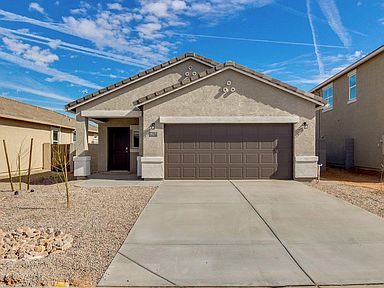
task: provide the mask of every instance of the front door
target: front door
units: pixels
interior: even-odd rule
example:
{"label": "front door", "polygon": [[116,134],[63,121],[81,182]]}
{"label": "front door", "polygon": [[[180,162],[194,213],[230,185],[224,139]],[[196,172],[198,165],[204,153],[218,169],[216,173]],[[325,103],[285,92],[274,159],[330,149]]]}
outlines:
{"label": "front door", "polygon": [[109,127],[108,130],[108,170],[130,170],[130,149],[129,145],[130,141],[130,127]]}

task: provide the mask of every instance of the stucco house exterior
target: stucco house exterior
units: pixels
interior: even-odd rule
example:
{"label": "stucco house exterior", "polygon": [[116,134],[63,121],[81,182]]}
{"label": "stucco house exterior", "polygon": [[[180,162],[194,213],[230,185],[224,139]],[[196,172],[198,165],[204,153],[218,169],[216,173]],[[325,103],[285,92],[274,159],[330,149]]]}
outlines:
{"label": "stucco house exterior", "polygon": [[[37,172],[43,170],[44,162],[43,143],[71,144],[74,140],[75,126],[76,121],[74,119],[54,111],[13,100],[8,98],[0,97],[0,177],[8,177],[8,175],[3,144],[4,139],[6,142],[8,155],[12,172],[17,171],[16,159],[20,150],[21,152],[21,168],[24,172],[28,167],[30,139],[34,138],[32,162],[32,172]],[[88,137],[88,143],[94,143],[97,139],[97,127],[90,125]]]}
{"label": "stucco house exterior", "polygon": [[122,170],[136,174],[145,180],[156,179],[309,179],[317,176],[317,157],[315,153],[315,112],[323,107],[324,103],[323,99],[304,91],[230,61],[221,64],[194,53],[187,53],[124,80],[67,104],[66,109],[76,114],[77,123],[76,128],[78,137],[75,160],[75,176],[89,176],[91,159],[87,143],[87,124],[90,119],[99,124],[99,138],[98,171]]}
{"label": "stucco house exterior", "polygon": [[321,110],[317,111],[317,133],[319,154],[323,150],[326,155],[323,161],[329,164],[349,168],[353,167],[380,170],[384,155],[384,46],[382,46],[315,87],[311,92],[327,100],[328,104]]}

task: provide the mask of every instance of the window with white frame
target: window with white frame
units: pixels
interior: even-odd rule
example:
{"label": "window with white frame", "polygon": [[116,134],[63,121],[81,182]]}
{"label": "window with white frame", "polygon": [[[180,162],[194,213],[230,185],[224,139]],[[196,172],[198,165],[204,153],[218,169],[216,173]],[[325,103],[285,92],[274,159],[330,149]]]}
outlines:
{"label": "window with white frame", "polygon": [[58,128],[52,128],[52,144],[59,144],[60,142],[60,129]]}
{"label": "window with white frame", "polygon": [[331,110],[333,107],[333,85],[331,84],[323,89],[323,97],[324,99],[327,103],[324,108],[323,110],[328,111],[326,110]]}
{"label": "window with white frame", "polygon": [[353,102],[357,100],[356,85],[356,72],[355,72],[348,74],[349,80],[349,95],[348,102]]}

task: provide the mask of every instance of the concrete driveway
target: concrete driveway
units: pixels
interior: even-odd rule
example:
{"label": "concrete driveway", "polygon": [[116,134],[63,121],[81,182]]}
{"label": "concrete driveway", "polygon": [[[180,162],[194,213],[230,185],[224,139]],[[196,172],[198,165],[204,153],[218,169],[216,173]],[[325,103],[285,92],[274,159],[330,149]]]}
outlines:
{"label": "concrete driveway", "polygon": [[384,220],[372,214],[305,185],[294,181],[164,181],[141,215],[100,282],[99,286],[279,286],[316,285],[380,284],[384,283]]}

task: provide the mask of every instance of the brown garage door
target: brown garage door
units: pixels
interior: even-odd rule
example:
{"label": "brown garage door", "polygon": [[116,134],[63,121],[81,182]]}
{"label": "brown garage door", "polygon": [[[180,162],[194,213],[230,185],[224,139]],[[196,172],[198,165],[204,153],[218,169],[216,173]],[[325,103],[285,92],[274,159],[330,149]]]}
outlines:
{"label": "brown garage door", "polygon": [[292,179],[292,157],[293,153],[292,140],[292,124],[286,124],[174,124],[165,126],[165,179]]}

